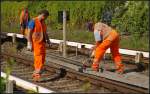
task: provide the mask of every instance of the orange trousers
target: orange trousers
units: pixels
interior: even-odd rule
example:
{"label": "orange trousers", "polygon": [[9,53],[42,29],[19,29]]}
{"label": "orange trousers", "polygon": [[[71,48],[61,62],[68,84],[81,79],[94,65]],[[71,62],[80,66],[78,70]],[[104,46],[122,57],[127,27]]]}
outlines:
{"label": "orange trousers", "polygon": [[45,46],[45,42],[42,42],[38,43],[34,42],[31,44],[33,44],[34,58],[34,65],[35,71],[40,71],[42,68],[44,64],[45,60],[46,51]]}
{"label": "orange trousers", "polygon": [[122,63],[121,57],[119,53],[119,36],[116,31],[112,31],[108,37],[97,47],[95,51],[95,55],[94,60],[96,59],[96,60],[100,61],[103,57],[104,54],[107,49],[110,48],[113,58],[113,60],[114,60],[117,67],[123,66],[122,65],[121,61]]}

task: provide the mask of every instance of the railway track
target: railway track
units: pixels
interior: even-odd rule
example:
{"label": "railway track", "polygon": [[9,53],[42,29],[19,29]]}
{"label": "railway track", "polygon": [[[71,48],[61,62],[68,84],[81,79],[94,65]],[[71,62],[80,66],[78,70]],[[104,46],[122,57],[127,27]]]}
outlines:
{"label": "railway track", "polygon": [[[12,75],[19,77],[19,78],[24,79],[37,84],[47,88],[53,90],[57,92],[113,92],[108,90],[110,89],[108,89],[103,87],[99,87],[89,83],[88,81],[82,81],[78,79],[74,78],[73,77],[73,76],[65,74],[66,73],[64,69],[64,72],[62,68],[62,70],[58,68],[58,69],[50,67],[45,67],[46,69],[42,75],[44,79],[40,80],[40,82],[37,82],[39,83],[33,81],[32,76],[31,76],[33,71],[33,67],[31,66],[33,61],[25,59],[26,58],[22,58],[17,56],[11,56],[7,54],[8,55],[4,54],[6,55],[3,54],[3,59],[15,58],[16,62],[17,63],[13,66]],[[2,69],[3,72],[7,64],[5,63],[7,62],[3,62],[1,63]],[[89,86],[88,89],[89,87],[88,91],[87,91],[83,88],[87,86],[85,85]]]}
{"label": "railway track", "polygon": [[[8,47],[9,48],[16,45],[10,45],[8,41],[8,45],[2,49],[2,56],[4,60],[4,61],[10,57],[15,59],[16,61],[16,66],[13,67],[12,75],[14,75],[20,78],[24,79],[42,86],[48,88],[57,92],[88,92],[95,93],[99,92],[103,93],[114,93],[112,92],[119,93],[148,93],[149,91],[149,89],[136,86],[128,84],[122,83],[112,80],[102,77],[94,76],[96,75],[91,75],[74,70],[71,68],[63,64],[56,63],[56,61],[61,61],[77,66],[82,67],[82,66],[81,62],[77,60],[67,59],[57,55],[59,55],[59,53],[57,52],[52,52],[51,53],[50,48],[48,52],[52,54],[47,54],[48,59],[49,58],[53,58],[56,60],[55,62],[50,60],[47,63],[46,61],[45,70],[43,74],[44,79],[37,83],[38,82],[33,82],[31,75],[32,75],[33,69],[32,64],[33,66],[33,58],[31,54],[23,53],[22,54],[22,50],[25,48],[22,48],[19,50],[16,51],[18,52],[13,54],[11,53],[15,51],[10,51],[13,49],[6,49]],[[6,62],[2,62],[4,63],[1,63],[2,69],[0,70],[4,71],[6,64]],[[81,54],[79,55],[83,55],[81,50]],[[88,54],[86,54],[86,57],[88,57]],[[56,44],[54,48],[58,47],[56,46]],[[129,58],[125,59],[128,60],[129,60]],[[24,50],[25,52],[27,51],[25,50]]]}
{"label": "railway track", "polygon": [[[92,84],[93,88],[92,90],[91,88],[91,92],[96,92],[94,91],[101,92],[102,92],[100,87],[104,88],[102,89],[106,88],[107,89],[102,91],[112,92],[133,93],[146,93],[148,92],[146,89],[126,84],[120,83],[103,78],[101,78],[94,76],[78,72],[68,69],[63,66],[54,66],[52,63],[48,65],[50,66],[45,66],[46,70],[51,71],[49,72],[44,72],[46,73],[42,75],[46,75],[44,80],[40,83],[36,83],[38,84],[51,89],[58,92],[85,92],[84,89],[79,88],[79,87],[87,83],[83,80],[85,80]],[[17,56],[3,53],[3,57],[6,59],[9,59],[7,58],[11,57],[15,58],[16,62],[18,62],[16,67],[14,67],[14,72],[13,70],[12,74],[26,80],[33,82],[32,78],[31,77],[33,71],[33,67],[31,67],[33,61],[32,60],[28,60],[22,57]],[[61,69],[59,68],[63,68],[64,71],[61,71],[62,73],[60,77],[60,79],[58,76],[60,72],[57,71]],[[2,68],[4,68],[6,64],[4,63],[2,63]],[[62,85],[59,83],[60,81],[62,84]],[[65,84],[68,82],[70,84]],[[50,76],[53,75],[54,77]],[[73,84],[73,85],[71,84],[72,82]],[[64,77],[62,76],[65,75]],[[59,79],[56,78],[58,77]],[[89,90],[88,92],[90,92]],[[45,82],[47,83],[44,83]],[[58,85],[60,86],[57,86]],[[74,91],[75,90],[77,91]]]}

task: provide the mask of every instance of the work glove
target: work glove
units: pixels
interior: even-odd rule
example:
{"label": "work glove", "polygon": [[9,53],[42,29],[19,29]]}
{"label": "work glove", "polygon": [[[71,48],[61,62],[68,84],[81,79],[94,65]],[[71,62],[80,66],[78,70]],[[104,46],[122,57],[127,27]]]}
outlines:
{"label": "work glove", "polygon": [[99,71],[99,60],[98,59],[94,59],[91,67],[93,71]]}
{"label": "work glove", "polygon": [[32,51],[32,43],[31,42],[27,42],[27,50]]}
{"label": "work glove", "polygon": [[93,61],[92,66],[92,70],[95,71],[99,71],[99,63],[94,63]]}

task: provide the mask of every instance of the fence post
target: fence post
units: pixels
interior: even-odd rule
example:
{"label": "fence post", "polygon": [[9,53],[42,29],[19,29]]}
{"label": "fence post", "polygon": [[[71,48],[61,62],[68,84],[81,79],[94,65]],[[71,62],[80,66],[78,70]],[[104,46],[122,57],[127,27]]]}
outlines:
{"label": "fence post", "polygon": [[66,57],[66,11],[64,9],[63,14],[63,57]]}
{"label": "fence post", "polygon": [[15,82],[12,80],[8,80],[6,83],[6,93],[13,93],[13,86]]}
{"label": "fence post", "polygon": [[63,42],[60,42],[59,44],[59,48],[58,48],[60,55],[63,51]]}
{"label": "fence post", "polygon": [[78,54],[78,44],[76,47],[76,57]]}
{"label": "fence post", "polygon": [[136,53],[135,59],[135,63],[140,63],[142,60],[143,54],[141,53]]}
{"label": "fence post", "polygon": [[15,44],[16,42],[16,34],[14,33],[12,37],[12,43]]}

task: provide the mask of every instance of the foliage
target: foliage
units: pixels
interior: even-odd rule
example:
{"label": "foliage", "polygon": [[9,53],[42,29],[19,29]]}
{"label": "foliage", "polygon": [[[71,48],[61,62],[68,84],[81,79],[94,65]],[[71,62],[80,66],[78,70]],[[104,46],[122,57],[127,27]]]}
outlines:
{"label": "foliage", "polygon": [[5,83],[5,79],[1,77],[0,80],[0,93],[3,94],[5,91],[6,84]]}
{"label": "foliage", "polygon": [[[88,39],[88,43],[93,41],[93,39],[89,39],[87,38],[92,38],[94,37],[89,37],[91,33],[84,32],[85,30],[86,32],[86,26],[85,24],[90,21],[97,22],[97,21],[101,21],[103,15],[106,11],[110,11],[112,14],[112,22],[111,20],[112,26],[116,27],[117,31],[121,33],[126,32],[130,33],[133,38],[133,40],[141,41],[143,36],[144,37],[149,38],[148,32],[149,28],[149,13],[148,2],[150,1],[85,1],[44,1],[42,0],[38,1],[32,0],[34,1],[21,1],[17,0],[19,1],[2,1],[1,4],[1,27],[2,25],[1,31],[8,32],[19,32],[20,28],[19,24],[19,20],[20,12],[23,7],[28,7],[31,18],[33,18],[37,16],[38,11],[42,9],[46,9],[50,12],[50,16],[46,21],[46,22],[48,26],[48,30],[56,35],[51,35],[56,37],[53,38],[61,38],[62,36],[61,34],[57,34],[61,32],[56,32],[62,29],[62,24],[58,22],[58,11],[61,11],[65,9],[69,11],[70,11],[70,21],[67,22],[67,30],[68,32],[73,34],[74,35],[69,35],[66,37],[79,37],[76,39],[72,41],[80,41]],[[144,42],[147,46],[144,47],[148,47],[148,43],[147,44],[144,40]],[[84,35],[81,35],[80,32],[83,32]],[[134,46],[137,46],[141,43],[137,44],[139,44]],[[145,49],[149,50],[146,48],[145,48]]]}
{"label": "foliage", "polygon": [[118,29],[119,29],[120,32],[130,32],[132,34],[138,34],[139,37],[143,35],[146,32],[148,32],[148,26],[149,22],[148,21],[149,18],[148,13],[149,15],[148,6],[148,1],[139,1],[141,2],[133,1],[127,1],[124,6],[116,7],[119,9],[115,11],[118,12],[115,15],[113,20],[113,24],[116,24]]}
{"label": "foliage", "polygon": [[81,85],[81,89],[82,89],[86,92],[91,88],[91,84],[88,79],[83,80],[85,81],[83,85]]}
{"label": "foliage", "polygon": [[6,64],[7,64],[5,68],[6,77],[6,81],[8,81],[9,77],[10,73],[11,74],[13,67],[14,64],[16,64],[15,60],[12,58],[8,58]]}

